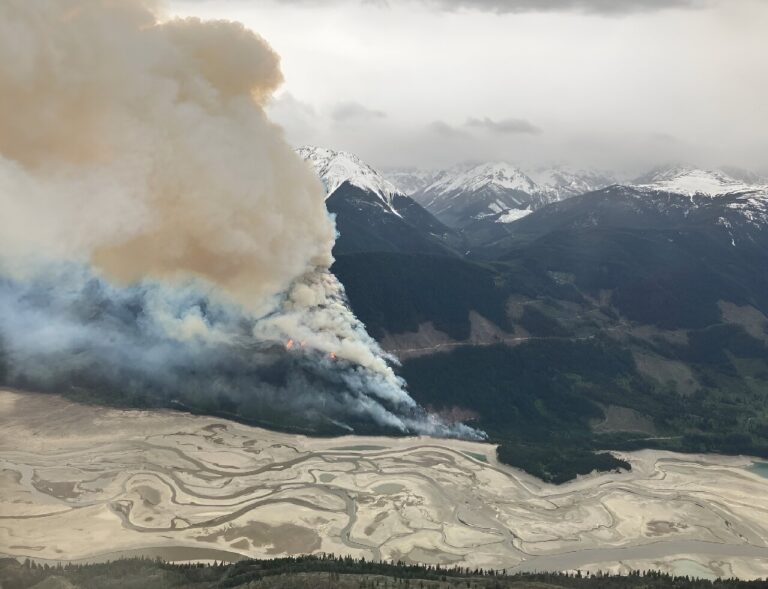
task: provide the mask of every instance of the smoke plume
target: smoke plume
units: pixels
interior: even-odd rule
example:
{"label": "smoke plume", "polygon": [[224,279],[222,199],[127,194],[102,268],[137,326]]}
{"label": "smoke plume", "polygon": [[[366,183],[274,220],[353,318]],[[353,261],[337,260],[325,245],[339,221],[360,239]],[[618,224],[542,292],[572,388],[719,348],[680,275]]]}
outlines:
{"label": "smoke plume", "polygon": [[474,436],[470,428],[450,428],[415,405],[380,349],[348,308],[342,286],[329,271],[335,228],[325,209],[322,188],[317,178],[286,144],[281,131],[266,118],[263,107],[281,81],[278,57],[260,37],[236,23],[190,19],[160,20],[153,2],[134,0],[3,0],[0,9],[0,344],[8,383],[51,390],[109,391],[123,400],[150,403],[176,402],[267,421],[334,424],[350,427],[371,423],[403,431]]}

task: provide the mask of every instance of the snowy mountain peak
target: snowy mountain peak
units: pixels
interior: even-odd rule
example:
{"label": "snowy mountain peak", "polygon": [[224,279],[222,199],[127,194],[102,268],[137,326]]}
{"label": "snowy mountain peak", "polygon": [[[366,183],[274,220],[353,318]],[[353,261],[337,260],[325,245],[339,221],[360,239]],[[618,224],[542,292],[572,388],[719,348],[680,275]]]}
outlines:
{"label": "snowy mountain peak", "polygon": [[478,165],[457,165],[447,170],[437,171],[422,170],[415,168],[394,168],[386,171],[384,175],[404,193],[425,200],[424,193],[433,198],[458,191],[475,191],[487,188],[498,191],[519,191],[543,197],[543,202],[558,201],[588,192],[601,189],[616,183],[616,177],[609,173],[592,169],[580,169],[562,165],[544,166],[525,172],[507,163],[501,162],[490,162]]}
{"label": "snowy mountain peak", "polygon": [[357,156],[347,152],[312,146],[305,146],[296,150],[300,157],[311,164],[322,181],[326,189],[326,195],[330,196],[345,182],[376,195],[392,212],[397,213],[392,206],[392,198],[401,192],[373,168],[364,162]]}
{"label": "snowy mountain peak", "polygon": [[470,166],[460,165],[437,174],[434,181],[420,192],[414,194],[414,199],[445,224],[454,228],[461,228],[483,219],[489,220],[503,213],[508,213],[505,218],[511,222],[514,216],[522,214],[517,212],[509,214],[509,210],[532,211],[555,199],[526,174],[515,166],[506,162],[489,162]]}
{"label": "snowy mountain peak", "polygon": [[654,190],[690,196],[698,195],[709,196],[716,196],[746,191],[754,190],[755,187],[734,178],[722,171],[702,169],[685,165],[657,169],[642,177],[636,181],[636,187],[643,189]]}
{"label": "snowy mountain peak", "polygon": [[530,194],[541,192],[539,186],[529,177],[519,169],[506,162],[490,162],[477,165],[468,169],[455,173],[447,172],[440,175],[425,191],[437,195],[459,192],[471,192],[486,189],[499,192],[510,191],[518,191]]}
{"label": "snowy mountain peak", "polygon": [[549,167],[541,167],[534,170],[531,176],[546,192],[554,196],[557,201],[601,189],[616,183],[616,179],[612,174],[591,169],[577,169],[558,165]]}

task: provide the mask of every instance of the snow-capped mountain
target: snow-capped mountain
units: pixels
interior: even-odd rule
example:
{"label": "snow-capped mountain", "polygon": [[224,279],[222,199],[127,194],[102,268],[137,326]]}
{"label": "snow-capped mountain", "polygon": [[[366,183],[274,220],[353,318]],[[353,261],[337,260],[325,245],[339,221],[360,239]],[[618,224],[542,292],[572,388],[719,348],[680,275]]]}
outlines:
{"label": "snow-capped mountain", "polygon": [[732,237],[734,225],[742,225],[748,228],[762,230],[768,227],[768,185],[752,183],[763,181],[759,176],[742,171],[741,178],[736,178],[722,170],[703,169],[690,166],[673,166],[657,169],[638,179],[632,188],[639,191],[640,198],[654,205],[657,210],[671,216],[681,212],[686,216],[700,217],[706,214],[715,223],[729,231]]}
{"label": "snow-capped mountain", "polygon": [[616,183],[616,178],[608,173],[590,169],[576,169],[564,166],[539,167],[529,174],[543,190],[551,195],[557,201],[604,188]]}
{"label": "snow-capped mountain", "polygon": [[547,204],[606,187],[615,183],[615,178],[609,174],[592,170],[583,170],[562,166],[539,167],[530,173],[505,162],[490,162],[477,165],[460,165],[435,173],[416,170],[400,170],[391,172],[389,177],[400,189],[409,190],[413,197],[447,225],[463,228],[481,219],[502,223],[510,223]]}
{"label": "snow-capped mountain", "polygon": [[528,176],[521,170],[505,162],[490,162],[481,164],[465,169],[460,168],[443,172],[423,191],[437,196],[453,195],[459,192],[474,192],[486,189],[500,194],[505,192],[514,191],[529,194],[540,192],[540,187]]}
{"label": "snow-capped mountain", "polygon": [[383,177],[379,172],[352,153],[320,147],[304,146],[296,150],[300,157],[311,164],[322,181],[326,189],[326,198],[330,197],[336,190],[346,182],[354,186],[379,197],[384,205],[393,213],[399,214],[392,204],[393,198],[398,194],[403,194],[394,185]]}
{"label": "snow-capped mountain", "polygon": [[535,209],[550,201],[553,197],[521,170],[505,162],[479,164],[469,168],[459,167],[439,173],[433,182],[421,191],[413,195],[415,199],[448,226],[463,227],[478,219],[503,214],[513,209],[518,210]]}
{"label": "snow-capped mountain", "polygon": [[303,159],[311,164],[327,189],[326,205],[329,212],[335,215],[339,235],[334,250],[336,254],[366,251],[376,251],[442,254],[453,254],[452,249],[457,246],[459,237],[410,197],[404,194],[372,167],[353,154],[320,147],[302,147],[296,151]]}
{"label": "snow-capped mountain", "polygon": [[[389,170],[389,179],[353,154],[320,147],[302,147],[297,152],[313,166],[326,188],[328,209],[336,215],[341,237],[336,247],[341,251],[369,250],[438,252],[478,246],[524,230],[529,224],[527,218],[537,211],[559,215],[556,210],[566,201],[596,192],[605,193],[594,199],[587,198],[576,223],[616,223],[619,214],[622,223],[639,223],[650,228],[692,222],[719,227],[734,244],[754,236],[756,230],[762,235],[768,224],[768,186],[755,184],[761,177],[744,171],[733,175],[724,171],[677,165],[656,169],[630,183],[616,185],[614,176],[591,170],[579,170],[561,166],[537,168],[531,175],[508,163],[500,162],[458,166],[436,173],[413,169]],[[405,191],[415,191],[411,198]]]}
{"label": "snow-capped mountain", "polygon": [[637,179],[634,183],[636,187],[646,190],[653,190],[689,196],[699,195],[711,197],[754,190],[756,186],[735,178],[720,170],[714,170],[702,169],[690,166],[671,166],[657,169]]}

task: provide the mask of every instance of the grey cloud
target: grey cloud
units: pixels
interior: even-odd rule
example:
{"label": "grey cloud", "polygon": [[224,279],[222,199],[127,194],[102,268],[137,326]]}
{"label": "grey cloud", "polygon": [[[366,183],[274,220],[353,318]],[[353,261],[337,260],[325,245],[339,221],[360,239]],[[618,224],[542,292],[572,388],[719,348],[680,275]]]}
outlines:
{"label": "grey cloud", "polygon": [[331,112],[331,116],[333,120],[340,123],[354,121],[367,121],[386,118],[386,113],[382,111],[369,108],[361,104],[354,102],[343,102],[336,105]]}
{"label": "grey cloud", "polygon": [[[708,5],[717,0],[355,0],[359,3],[383,7],[407,4],[419,3],[441,10],[451,11],[464,10],[500,13],[549,12],[577,12],[614,15],[655,11],[676,8],[692,9]],[[284,4],[312,5],[321,6],[328,0],[278,0]]]}
{"label": "grey cloud", "polygon": [[669,144],[674,143],[678,143],[679,139],[673,135],[663,132],[655,132],[650,134],[650,138],[654,141],[661,143],[667,143]]}
{"label": "grey cloud", "polygon": [[463,137],[467,135],[465,131],[449,124],[443,121],[434,121],[427,126],[427,130],[431,133],[444,137]]}
{"label": "grey cloud", "polygon": [[[366,0],[321,0],[288,4],[283,0],[209,0],[214,7],[202,16],[224,16],[267,27],[261,32],[283,52],[288,89],[316,108],[310,133],[294,122],[305,109],[296,109],[277,119],[292,131],[286,135],[294,144],[332,145],[358,153],[375,165],[447,166],[467,158],[505,159],[537,166],[556,160],[580,166],[626,168],[633,174],[660,161],[687,160],[711,167],[726,161],[765,171],[768,148],[768,116],[763,116],[768,83],[760,59],[768,48],[764,32],[768,9],[768,0],[389,0],[387,9],[362,3]],[[330,117],[334,106],[350,99],[387,113],[387,118],[340,124]],[[469,117],[499,122],[507,118],[521,118],[542,129],[541,134],[509,134],[466,124]],[[315,18],[325,12],[338,31],[318,35],[317,59],[308,59],[304,36],[315,31]],[[245,8],[219,11],[220,2]],[[360,94],[360,80],[366,82],[365,94]],[[403,100],[403,84],[412,100]]]}
{"label": "grey cloud", "polygon": [[475,118],[467,119],[466,126],[485,130],[493,133],[502,134],[539,134],[543,131],[539,127],[524,119],[510,118],[499,120],[494,120],[487,117],[481,119]]}
{"label": "grey cloud", "polygon": [[588,13],[617,14],[654,11],[673,8],[693,8],[700,7],[706,4],[708,0],[422,0],[427,4],[443,10],[469,10],[505,13],[575,11]]}

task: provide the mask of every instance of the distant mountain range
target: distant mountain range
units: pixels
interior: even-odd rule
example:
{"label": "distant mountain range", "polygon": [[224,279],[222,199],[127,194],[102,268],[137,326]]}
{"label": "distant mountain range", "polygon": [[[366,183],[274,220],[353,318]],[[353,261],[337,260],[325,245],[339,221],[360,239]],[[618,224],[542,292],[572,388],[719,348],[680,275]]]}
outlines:
{"label": "distant mountain range", "polygon": [[[618,182],[613,174],[591,170],[578,170],[560,166],[538,168],[529,173],[503,161],[460,166],[436,172],[416,169],[390,169],[382,174],[353,154],[319,147],[303,147],[296,150],[303,159],[311,163],[326,187],[327,197],[331,198],[344,184],[366,193],[370,198],[369,204],[405,220],[404,214],[418,217],[417,225],[429,218],[413,211],[426,210],[441,222],[429,224],[439,237],[451,232],[446,228],[463,229],[481,221],[505,224],[514,222],[547,205],[613,186],[623,186],[644,194],[669,194],[690,197],[731,197],[737,199],[729,206],[759,216],[762,210],[762,196],[768,191],[768,180],[748,171],[732,168],[711,170],[682,165],[659,167],[629,182]],[[689,199],[688,204],[678,202],[684,209],[698,203]]]}
{"label": "distant mountain range", "polygon": [[[460,167],[430,175],[417,170],[389,171],[389,180],[354,154],[317,147],[301,147],[297,153],[312,165],[326,188],[328,210],[336,215],[340,235],[335,250],[337,254],[377,251],[467,256],[492,260],[512,244],[535,231],[562,231],[575,228],[623,227],[636,229],[707,228],[711,237],[719,236],[732,246],[760,242],[768,231],[768,187],[758,175],[736,170],[737,177],[723,170],[711,170],[679,165],[658,168],[630,182],[618,184],[610,174],[557,168],[540,168],[530,175],[507,163],[490,163]],[[410,196],[390,180],[403,182],[411,188]]]}
{"label": "distant mountain range", "polygon": [[410,197],[404,194],[375,170],[353,154],[316,147],[301,147],[296,152],[306,161],[311,164],[326,188],[326,204],[329,212],[335,215],[339,235],[334,248],[335,255],[372,251],[452,255],[455,247],[460,247],[461,239],[457,233],[443,224]]}
{"label": "distant mountain range", "polygon": [[518,218],[556,199],[555,195],[546,192],[528,176],[514,166],[504,163],[485,163],[460,172],[455,170],[440,173],[431,184],[414,194],[413,198],[448,226],[460,229],[475,220],[490,217],[498,218],[512,210],[518,211]]}
{"label": "distant mountain range", "polygon": [[449,227],[461,229],[480,219],[489,219],[502,223],[511,222],[547,204],[615,183],[613,176],[594,171],[569,169],[564,167],[538,168],[529,174],[506,162],[490,162],[469,166],[458,166],[438,172],[427,172],[416,170],[388,170],[387,177],[405,193],[410,195]]}
{"label": "distant mountain range", "polygon": [[[612,174],[589,169],[579,169],[561,165],[543,166],[530,170],[524,171],[504,162],[489,163],[457,165],[443,170],[425,170],[413,167],[409,168],[387,168],[382,170],[383,176],[405,194],[414,195],[424,191],[434,183],[453,177],[470,175],[477,177],[477,182],[482,182],[482,178],[495,175],[494,167],[503,173],[504,169],[515,168],[518,174],[525,176],[536,185],[533,191],[551,194],[558,200],[615,183],[616,180]],[[475,173],[469,173],[474,169]]]}
{"label": "distant mountain range", "polygon": [[401,370],[416,401],[448,415],[471,416],[500,446],[499,457],[546,479],[561,481],[592,469],[617,466],[592,450],[651,446],[684,451],[711,451],[768,456],[768,236],[768,183],[755,174],[733,169],[708,170],[691,166],[668,166],[619,184],[610,174],[549,168],[527,173],[506,163],[485,163],[432,174],[415,170],[388,171],[386,177],[351,154],[305,147],[298,152],[314,166],[328,191],[328,210],[335,214],[339,233],[333,270],[345,286],[353,310],[382,345],[404,361]]}

